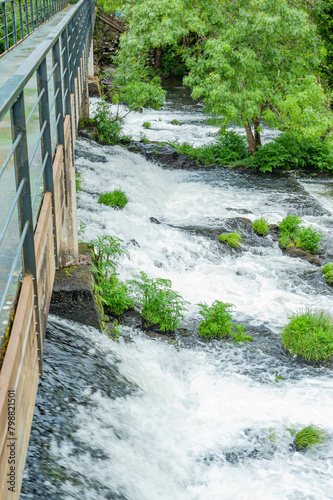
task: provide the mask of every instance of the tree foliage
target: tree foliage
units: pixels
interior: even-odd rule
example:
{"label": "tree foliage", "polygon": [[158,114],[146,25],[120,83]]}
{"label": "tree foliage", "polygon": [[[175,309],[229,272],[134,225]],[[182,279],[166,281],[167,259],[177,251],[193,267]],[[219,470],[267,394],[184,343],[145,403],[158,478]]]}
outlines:
{"label": "tree foliage", "polygon": [[122,12],[126,17],[129,29],[122,37],[118,63],[117,83],[121,86],[142,82],[149,86],[149,73],[147,69],[147,54],[150,47],[179,46],[182,41],[181,55],[189,71],[183,82],[191,88],[193,98],[203,97],[206,112],[215,117],[223,128],[232,122],[245,128],[251,153],[255,152],[260,144],[260,126],[259,119],[262,115],[267,123],[274,128],[290,132],[298,136],[305,135],[314,139],[329,135],[332,117],[329,100],[320,82],[318,68],[325,54],[315,25],[306,11],[307,2],[292,3],[285,0],[218,0],[209,3],[203,0],[142,0],[136,1],[122,0]]}

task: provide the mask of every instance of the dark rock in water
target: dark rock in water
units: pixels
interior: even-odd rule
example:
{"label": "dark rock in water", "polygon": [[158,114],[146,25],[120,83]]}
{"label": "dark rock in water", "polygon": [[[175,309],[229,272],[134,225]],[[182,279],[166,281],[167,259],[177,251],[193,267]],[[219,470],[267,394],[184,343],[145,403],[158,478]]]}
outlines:
{"label": "dark rock in water", "polygon": [[101,163],[105,163],[108,161],[106,157],[102,155],[98,155],[87,151],[83,149],[77,148],[75,151],[75,158],[84,158],[94,163],[100,162]]}
{"label": "dark rock in water", "polygon": [[180,154],[175,151],[175,149],[167,145],[163,146],[152,143],[146,144],[139,142],[133,142],[131,146],[128,147],[128,150],[132,152],[136,152],[140,153],[144,155],[146,159],[156,161],[169,168],[174,169],[194,169],[196,170],[200,168],[196,163],[196,160],[192,160],[185,154]]}
{"label": "dark rock in water", "polygon": [[252,214],[253,212],[249,210],[245,209],[233,208],[227,207],[226,210],[228,211],[232,211],[237,212],[243,214]]}
{"label": "dark rock in water", "polygon": [[119,321],[121,324],[134,328],[142,328],[143,324],[143,319],[140,313],[132,309],[126,311],[120,316]]}
{"label": "dark rock in water", "polygon": [[153,217],[150,217],[150,221],[153,223],[157,224],[161,224],[161,222],[157,219]]}
{"label": "dark rock in water", "polygon": [[272,237],[273,241],[277,241],[280,237],[279,230],[279,226],[276,224],[270,224],[269,227],[269,233]]}
{"label": "dark rock in water", "polygon": [[96,140],[95,139],[97,135],[97,129],[94,125],[93,127],[83,129],[79,129],[78,132],[78,136],[81,137],[92,140]]}
{"label": "dark rock in water", "polygon": [[308,252],[307,252],[300,248],[294,247],[291,247],[283,250],[284,253],[289,256],[295,258],[299,258],[305,260],[311,264],[316,266],[321,267],[321,263],[319,259],[313,255]]}
{"label": "dark rock in water", "polygon": [[91,269],[92,257],[92,253],[87,244],[80,244],[79,249],[80,254],[79,259],[80,264],[57,270],[56,273],[50,307],[50,312],[64,318],[88,325],[96,328],[102,330],[103,312],[99,295],[95,292],[94,280]]}
{"label": "dark rock in water", "polygon": [[128,244],[130,244],[135,247],[140,247],[140,244],[134,239],[130,239],[132,240],[129,240]]}

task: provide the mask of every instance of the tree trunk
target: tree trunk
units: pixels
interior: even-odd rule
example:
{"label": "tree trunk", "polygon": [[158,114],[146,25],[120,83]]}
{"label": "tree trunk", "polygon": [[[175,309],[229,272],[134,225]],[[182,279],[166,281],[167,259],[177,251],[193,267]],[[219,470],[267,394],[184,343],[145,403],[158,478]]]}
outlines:
{"label": "tree trunk", "polygon": [[162,48],[161,46],[157,48],[156,47],[155,58],[155,69],[160,69],[161,67],[161,60],[162,52]]}
{"label": "tree trunk", "polygon": [[249,148],[251,155],[253,155],[256,151],[257,150],[256,146],[256,142],[254,137],[253,134],[250,122],[248,119],[244,125],[245,125],[246,134]]}
{"label": "tree trunk", "polygon": [[257,117],[253,119],[255,135],[254,137],[255,139],[256,151],[258,147],[260,144],[261,146],[261,138],[260,133],[258,130],[259,126],[260,128],[259,118]]}

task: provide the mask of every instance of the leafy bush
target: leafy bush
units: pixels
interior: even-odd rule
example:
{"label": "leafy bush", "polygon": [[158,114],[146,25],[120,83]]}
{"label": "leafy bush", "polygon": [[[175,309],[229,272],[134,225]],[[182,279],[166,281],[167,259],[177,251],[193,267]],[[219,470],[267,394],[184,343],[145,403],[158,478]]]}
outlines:
{"label": "leafy bush", "polygon": [[133,307],[134,303],[132,298],[130,297],[128,287],[125,282],[121,282],[116,276],[112,276],[108,279],[101,280],[99,286],[95,287],[102,292],[101,300],[108,308],[110,312],[116,315],[120,315],[126,310]]}
{"label": "leafy bush", "polygon": [[150,122],[144,122],[142,125],[142,127],[146,129],[150,129],[151,127],[151,126]]}
{"label": "leafy bush", "polygon": [[260,235],[264,237],[265,236],[268,234],[269,230],[269,224],[267,220],[263,217],[260,217],[253,222],[252,227],[253,231]]}
{"label": "leafy bush", "polygon": [[303,450],[314,447],[320,444],[326,444],[330,437],[328,433],[320,427],[310,423],[308,426],[297,432],[297,430],[293,429],[287,429],[294,438],[294,443],[297,451]]}
{"label": "leafy bush", "polygon": [[213,143],[196,148],[188,143],[179,144],[178,142],[170,143],[179,154],[187,154],[190,159],[196,159],[198,165],[228,165],[240,159],[246,158],[249,154],[246,144],[245,139],[232,131],[225,131],[220,133],[217,139]]}
{"label": "leafy bush", "polygon": [[332,283],[333,285],[333,270],[332,270],[328,271],[328,272],[324,274],[324,278],[327,283],[331,285]]}
{"label": "leafy bush", "polygon": [[145,321],[147,327],[154,325],[158,325],[160,330],[164,332],[171,332],[180,327],[180,322],[183,318],[183,313],[188,303],[175,291],[170,288],[172,284],[170,280],[160,278],[152,279],[148,278],[146,273],[140,271],[140,280],[133,280],[130,282],[136,295],[136,303],[138,301],[142,308],[141,314]]}
{"label": "leafy bush", "polygon": [[198,332],[200,336],[207,338],[221,338],[230,337],[233,335],[232,324],[231,320],[232,316],[230,311],[234,304],[225,303],[218,301],[216,301],[210,306],[204,303],[198,304],[200,308],[199,314],[203,316],[204,320],[198,325]]}
{"label": "leafy bush", "polygon": [[235,233],[229,233],[221,234],[219,237],[219,241],[223,242],[234,248],[238,248],[242,242],[242,236],[237,232],[233,232]]}
{"label": "leafy bush", "polygon": [[[204,320],[199,324],[198,329],[199,336],[206,338],[223,338],[232,337],[234,342],[246,342],[251,341],[254,339],[244,331],[244,324],[238,325],[232,322],[231,308],[232,308],[234,304],[224,303],[220,301],[216,301],[210,306],[204,303],[198,305],[200,308],[199,314],[203,316]],[[233,328],[234,328],[236,333],[234,333]]]}
{"label": "leafy bush", "polygon": [[295,215],[289,215],[280,223],[279,227],[280,237],[279,242],[282,248],[286,248],[294,246],[301,248],[310,253],[317,253],[319,250],[319,244],[323,237],[323,235],[310,227],[306,228],[299,224],[303,221]]}
{"label": "leafy bush", "polygon": [[332,316],[324,311],[316,310],[307,310],[291,316],[287,325],[283,328],[281,333],[282,337],[282,341],[286,349],[289,349],[292,355],[296,354],[309,361],[320,361],[328,359],[333,353],[333,320]]}
{"label": "leafy bush", "polygon": [[329,262],[324,265],[326,266],[323,266],[322,271],[325,274],[330,271],[333,271],[333,262]]}
{"label": "leafy bush", "polygon": [[122,247],[123,240],[116,237],[108,236],[99,236],[95,239],[90,241],[89,245],[94,247],[96,259],[96,264],[92,264],[92,269],[96,277],[100,279],[107,279],[109,275],[113,275],[115,274],[119,259],[121,256],[125,255],[129,258],[128,251]]}
{"label": "leafy bush", "polygon": [[115,191],[104,193],[99,195],[98,203],[113,207],[117,207],[121,209],[123,209],[129,201],[126,195],[123,191],[119,190],[113,190]]}
{"label": "leafy bush", "polygon": [[107,103],[103,100],[98,103],[96,111],[94,118],[90,119],[90,123],[96,125],[97,131],[97,141],[101,143],[106,143],[110,145],[118,144],[121,140],[122,123],[122,119],[118,115],[114,116],[111,111],[111,105]]}
{"label": "leafy bush", "polygon": [[244,324],[238,325],[235,323],[233,323],[233,326],[236,331],[237,332],[232,334],[233,338],[233,341],[237,343],[253,341],[254,340],[252,336],[248,335],[244,330]]}
{"label": "leafy bush", "polygon": [[298,229],[296,238],[295,239],[296,246],[301,248],[310,253],[319,253],[319,244],[323,237],[323,235],[319,233],[315,230],[310,227],[306,228],[302,226],[302,227]]}
{"label": "leafy bush", "polygon": [[82,177],[80,173],[79,172],[75,172],[76,189],[76,191],[77,193],[81,191],[82,191]]}

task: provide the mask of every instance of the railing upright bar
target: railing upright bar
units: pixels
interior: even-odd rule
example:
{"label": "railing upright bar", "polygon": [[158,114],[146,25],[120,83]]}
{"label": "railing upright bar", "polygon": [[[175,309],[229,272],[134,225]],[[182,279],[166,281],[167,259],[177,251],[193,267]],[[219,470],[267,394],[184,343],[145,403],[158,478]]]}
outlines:
{"label": "railing upright bar", "polygon": [[20,31],[21,39],[25,38],[24,37],[24,32],[23,19],[22,4],[22,0],[19,0],[19,9],[20,27]]}
{"label": "railing upright bar", "polygon": [[62,48],[65,49],[63,53],[63,63],[62,67],[63,67],[64,88],[66,89],[70,89],[70,92],[67,92],[66,98],[65,101],[65,114],[67,114],[71,115],[71,110],[70,95],[72,84],[73,83],[69,81],[69,73],[68,69],[69,67],[68,60],[68,56],[67,33],[67,28],[66,28],[61,35]]}
{"label": "railing upright bar", "polygon": [[26,28],[27,36],[30,32],[29,21],[29,13],[28,4],[28,0],[25,0],[25,16]]}
{"label": "railing upright bar", "polygon": [[11,117],[12,137],[13,143],[21,133],[22,137],[14,153],[14,160],[16,184],[17,190],[24,179],[24,188],[19,199],[18,206],[18,210],[20,230],[21,235],[28,223],[27,230],[22,249],[23,265],[24,274],[32,274],[34,286],[35,303],[37,340],[39,353],[39,365],[41,375],[42,373],[42,341],[40,333],[39,308],[38,299],[37,276],[35,253],[34,238],[33,218],[31,202],[30,176],[29,169],[29,162],[24,101],[23,90],[11,108]]}
{"label": "railing upright bar", "polygon": [[35,28],[34,21],[34,13],[33,4],[33,0],[30,0],[30,9],[31,25],[31,29],[33,32]]}
{"label": "railing upright bar", "polygon": [[[55,214],[54,197],[54,188],[52,164],[52,151],[51,138],[50,121],[49,100],[48,93],[47,70],[46,59],[44,59],[37,70],[37,85],[39,94],[43,92],[42,98],[40,99],[39,106],[39,112],[40,128],[42,132],[45,122],[46,125],[42,134],[41,141],[42,156],[43,160],[47,157],[44,173],[44,190],[52,193],[52,200],[53,214]],[[58,261],[56,235],[57,235],[56,228],[56,219],[54,218],[53,222],[54,234],[56,267],[60,266],[59,265]]]}
{"label": "railing upright bar", "polygon": [[12,0],[11,3],[11,9],[12,21],[13,39],[13,44],[15,45],[17,42],[16,23],[15,8],[14,0]]}
{"label": "railing upright bar", "polygon": [[9,46],[8,45],[8,30],[7,26],[6,7],[6,3],[2,3],[2,7],[3,23],[4,38],[5,46],[5,50],[8,50]]}
{"label": "railing upright bar", "polygon": [[35,0],[35,23],[37,29],[39,26],[38,11],[38,0]]}

